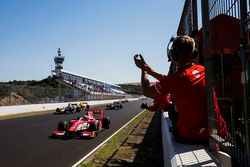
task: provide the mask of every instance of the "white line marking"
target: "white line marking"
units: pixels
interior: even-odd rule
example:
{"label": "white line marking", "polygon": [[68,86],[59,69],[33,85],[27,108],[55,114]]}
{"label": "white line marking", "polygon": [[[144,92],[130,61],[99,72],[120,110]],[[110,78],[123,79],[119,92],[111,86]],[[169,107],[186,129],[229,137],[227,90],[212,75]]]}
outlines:
{"label": "white line marking", "polygon": [[104,141],[90,152],[76,163],[71,167],[76,167],[85,160],[96,151],[109,140],[120,131],[131,122],[136,118],[143,112],[145,111],[145,109],[143,110],[132,119],[123,126],[112,135]]}

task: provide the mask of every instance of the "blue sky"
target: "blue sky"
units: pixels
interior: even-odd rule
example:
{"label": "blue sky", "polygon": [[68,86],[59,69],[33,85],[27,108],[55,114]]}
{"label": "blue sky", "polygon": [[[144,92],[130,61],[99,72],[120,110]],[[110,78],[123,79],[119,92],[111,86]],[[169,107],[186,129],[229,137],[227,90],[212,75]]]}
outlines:
{"label": "blue sky", "polygon": [[1,59],[0,74],[0,81],[4,82],[16,80],[40,80],[45,78],[51,74],[51,65],[54,69],[54,57],[57,53],[57,49],[61,47],[62,55],[66,57],[63,66],[65,70],[70,71],[106,82],[116,84],[121,83],[136,82],[140,82],[140,71],[134,64],[133,59],[133,55],[137,53],[141,53],[152,68],[161,73],[167,73],[169,66],[166,55],[166,46],[171,36],[176,34],[177,29],[185,0],[71,0],[0,0],[0,55]]}

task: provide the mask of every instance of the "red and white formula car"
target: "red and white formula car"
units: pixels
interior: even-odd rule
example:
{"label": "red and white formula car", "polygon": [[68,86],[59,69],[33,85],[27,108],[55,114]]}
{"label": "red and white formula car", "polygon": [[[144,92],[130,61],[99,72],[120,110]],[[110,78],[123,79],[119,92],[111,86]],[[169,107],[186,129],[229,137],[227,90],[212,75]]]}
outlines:
{"label": "red and white formula car", "polygon": [[52,136],[50,137],[86,137],[93,138],[97,136],[97,133],[104,129],[109,129],[110,124],[110,120],[109,117],[105,118],[104,115],[104,110],[90,110],[82,117],[77,118],[70,121],[71,122],[65,121],[61,121],[59,122],[57,130],[52,132]]}

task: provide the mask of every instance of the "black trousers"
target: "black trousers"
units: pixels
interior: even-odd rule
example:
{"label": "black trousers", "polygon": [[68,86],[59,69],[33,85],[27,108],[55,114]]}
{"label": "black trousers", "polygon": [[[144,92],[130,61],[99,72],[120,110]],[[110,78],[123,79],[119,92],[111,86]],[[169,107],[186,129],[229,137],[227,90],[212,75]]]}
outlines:
{"label": "black trousers", "polygon": [[179,135],[178,132],[177,128],[176,128],[178,120],[178,112],[177,112],[174,110],[170,110],[169,113],[169,117],[172,123],[171,128],[169,130],[173,135],[175,140],[180,143],[187,144],[195,144],[202,145],[206,147],[209,146],[209,139],[190,139]]}
{"label": "black trousers", "polygon": [[203,145],[204,147],[208,147],[209,145],[209,139],[190,139],[179,135],[176,131],[172,131],[172,133],[174,137],[175,140],[180,143],[187,144],[199,145]]}

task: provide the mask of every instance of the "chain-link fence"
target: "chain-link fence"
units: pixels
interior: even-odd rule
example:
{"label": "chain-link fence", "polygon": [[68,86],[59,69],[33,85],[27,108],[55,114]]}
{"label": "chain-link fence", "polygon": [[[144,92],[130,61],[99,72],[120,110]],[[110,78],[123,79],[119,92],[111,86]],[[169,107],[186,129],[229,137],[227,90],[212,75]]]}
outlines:
{"label": "chain-link fence", "polygon": [[68,102],[76,101],[97,100],[117,99],[126,98],[131,98],[132,96],[133,95],[121,94],[114,94],[103,92],[96,92],[88,93],[82,90],[71,88],[51,88],[43,87],[29,86],[25,86],[15,85],[17,86],[9,85],[0,85],[0,106],[14,105],[33,104],[49,103]]}
{"label": "chain-link fence", "polygon": [[[220,138],[215,131],[212,131],[211,136],[211,141],[215,141],[218,145],[232,157],[232,166],[250,166],[250,156],[249,121],[250,116],[249,109],[249,65],[249,35],[248,31],[250,18],[248,14],[249,12],[249,1],[245,0],[204,0],[200,1],[200,6],[197,6],[197,0],[186,0],[185,3],[177,34],[180,35],[190,35],[193,30],[197,30],[198,20],[202,21],[201,27],[196,38],[197,45],[200,53],[198,62],[205,65],[206,69],[207,94],[208,104],[209,125],[211,129],[215,129],[215,122],[213,98],[213,88],[215,89],[218,99],[219,106],[222,114],[227,123],[228,131],[228,137],[225,139]],[[201,16],[203,17],[197,19],[197,11],[201,10]],[[210,145],[211,150],[213,146],[214,145]]]}

